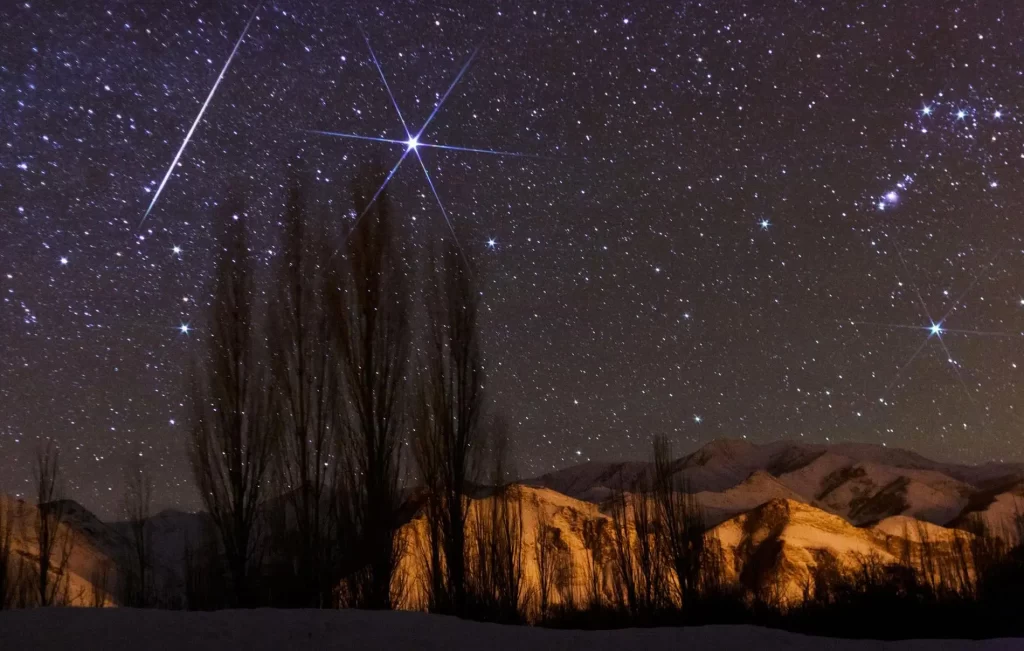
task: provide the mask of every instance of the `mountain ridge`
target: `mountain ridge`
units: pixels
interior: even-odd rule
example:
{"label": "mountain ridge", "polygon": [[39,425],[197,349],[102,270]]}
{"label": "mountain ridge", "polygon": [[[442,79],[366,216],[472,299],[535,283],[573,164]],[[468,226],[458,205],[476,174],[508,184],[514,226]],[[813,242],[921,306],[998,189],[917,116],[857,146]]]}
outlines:
{"label": "mountain ridge", "polygon": [[[886,562],[896,560],[894,549],[929,541],[947,541],[984,522],[996,535],[1011,536],[1018,515],[1024,512],[1024,479],[1020,464],[942,464],[905,450],[850,444],[827,446],[787,441],[758,444],[740,440],[717,440],[675,460],[671,466],[681,486],[690,491],[701,508],[710,533],[722,546],[728,578],[758,591],[770,587],[783,602],[802,596],[815,566],[831,556],[848,565],[870,554]],[[622,489],[630,502],[645,498],[636,492],[651,475],[651,462],[590,462],[512,484],[520,502],[526,580],[535,582],[536,547],[541,524],[558,531],[560,563],[575,565],[577,581],[583,581],[581,568],[612,559],[615,506],[610,498]],[[76,590],[85,595],[95,568],[130,558],[130,523],[102,521],[80,504],[69,500],[62,502],[63,524],[80,538],[72,565]],[[209,515],[164,508],[146,521],[153,539],[154,569],[159,583],[173,590],[185,580],[184,551],[202,541],[209,526]],[[413,549],[422,544],[426,529],[423,511],[411,509],[400,533]],[[18,501],[24,512],[20,518],[19,553],[31,561],[33,504]],[[486,508],[496,491],[480,489],[469,495],[472,510]],[[415,581],[423,565],[410,555],[402,567]],[[282,503],[277,497],[266,508],[277,509]],[[405,607],[418,608],[414,599]]]}
{"label": "mountain ridge", "polygon": [[[813,444],[784,440],[760,444],[740,439],[717,439],[674,461],[675,476],[684,490],[700,495],[720,494],[735,489],[757,472],[766,473],[797,495],[803,503],[819,506],[859,524],[868,524],[895,515],[909,514],[934,524],[945,525],[973,514],[972,504],[984,506],[985,501],[977,498],[979,494],[1024,481],[1024,463],[1004,463],[990,462],[975,465],[938,462],[910,450],[860,443]],[[640,461],[606,463],[591,461],[525,480],[526,485],[547,487],[583,500],[601,502],[618,489],[630,490],[650,476],[653,463]],[[716,499],[710,499],[706,506],[714,509]]]}

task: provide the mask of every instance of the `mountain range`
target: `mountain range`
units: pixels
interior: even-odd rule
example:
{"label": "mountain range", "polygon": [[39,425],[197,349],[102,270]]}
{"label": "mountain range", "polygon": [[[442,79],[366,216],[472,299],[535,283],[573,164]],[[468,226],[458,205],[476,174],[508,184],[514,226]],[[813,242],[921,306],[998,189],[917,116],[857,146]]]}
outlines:
{"label": "mountain range", "polygon": [[[722,546],[726,579],[750,583],[752,562],[757,559],[757,582],[774,584],[782,600],[798,599],[810,580],[813,567],[828,557],[843,563],[872,556],[884,562],[923,540],[948,545],[971,520],[982,520],[995,535],[1011,537],[1015,519],[1024,509],[1024,463],[951,464],[932,461],[911,451],[863,444],[814,445],[788,441],[756,444],[741,440],[716,440],[673,462],[674,475],[702,508],[710,531]],[[611,463],[590,462],[519,482],[522,511],[524,574],[527,585],[537,583],[536,552],[541,523],[557,531],[559,562],[573,569],[570,589],[582,590],[583,568],[611,564],[612,533],[610,498],[620,489],[628,492],[654,468],[650,462]],[[130,549],[130,526],[122,522],[104,523],[78,503],[65,502],[62,528],[74,534],[75,544],[69,560],[69,601],[75,604],[113,603],[118,560],[127,557]],[[147,524],[152,539],[155,573],[162,588],[181,591],[186,547],[201,540],[207,515],[169,510],[154,515]],[[36,564],[33,524],[38,506],[19,501],[15,523],[14,547],[17,557]],[[402,529],[408,550],[417,550],[427,531],[423,513],[414,513]],[[413,551],[403,556],[400,567],[409,586],[421,584],[422,565]],[[492,497],[480,496],[472,499],[471,513],[485,507]],[[411,593],[403,605],[413,609],[422,605],[422,596]]]}

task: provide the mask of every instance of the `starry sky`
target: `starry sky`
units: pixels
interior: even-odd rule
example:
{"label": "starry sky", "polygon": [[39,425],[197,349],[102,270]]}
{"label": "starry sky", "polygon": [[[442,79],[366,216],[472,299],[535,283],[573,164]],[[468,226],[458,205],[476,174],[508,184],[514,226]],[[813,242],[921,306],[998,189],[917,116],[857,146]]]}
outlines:
{"label": "starry sky", "polygon": [[[154,473],[161,505],[195,506],[185,460],[186,372],[202,344],[217,206],[232,187],[244,195],[260,264],[273,265],[288,161],[297,157],[315,179],[316,200],[340,219],[353,219],[348,184],[361,165],[376,159],[388,170],[409,149],[403,143],[437,110],[419,141],[486,152],[420,146],[399,166],[387,190],[412,246],[427,248],[452,224],[481,284],[490,396],[511,424],[520,475],[531,475],[584,461],[646,457],[652,433],[669,434],[681,452],[713,438],[851,440],[907,447],[938,459],[1020,459],[1024,404],[1014,387],[1024,374],[1024,11],[1013,3],[901,2],[469,2],[268,0],[258,8],[252,0],[29,2],[0,7],[0,491],[25,492],[33,450],[47,437],[60,443],[70,494],[104,515],[116,510],[125,464],[141,456]],[[323,135],[318,130],[395,140],[391,143]],[[161,183],[191,129],[174,174]]]}

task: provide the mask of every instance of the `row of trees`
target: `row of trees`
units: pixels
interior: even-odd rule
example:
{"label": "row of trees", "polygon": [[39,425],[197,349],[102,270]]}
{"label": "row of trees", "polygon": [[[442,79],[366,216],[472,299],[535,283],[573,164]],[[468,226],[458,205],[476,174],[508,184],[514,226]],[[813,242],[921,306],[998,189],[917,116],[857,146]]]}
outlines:
{"label": "row of trees", "polygon": [[[533,531],[532,567],[528,567],[521,490],[509,481],[506,426],[488,414],[474,277],[452,241],[430,256],[421,274],[396,225],[386,192],[372,195],[382,176],[374,172],[352,186],[357,221],[338,234],[316,210],[298,174],[288,184],[278,255],[268,272],[255,264],[242,204],[232,199],[221,206],[205,351],[192,372],[189,461],[208,515],[209,533],[191,541],[184,557],[183,599],[171,600],[154,569],[151,520],[153,484],[140,467],[127,473],[123,509],[127,544],[116,568],[96,568],[90,602],[206,608],[240,606],[396,608],[414,591],[430,611],[504,622],[531,621],[553,626],[596,626],[711,622],[764,623],[834,633],[860,616],[887,623],[898,613],[922,624],[936,612],[1004,612],[1006,603],[1021,605],[1024,552],[979,529],[956,539],[951,552],[927,541],[903,552],[894,566],[866,558],[857,572],[826,557],[819,558],[802,604],[780,603],[770,581],[745,580],[726,586],[723,555],[688,487],[680,483],[667,439],[655,439],[651,469],[630,486],[621,485],[607,504],[608,519],[583,524],[583,558],[573,554],[542,507]],[[0,605],[44,605],[87,600],[72,598],[69,565],[75,538],[61,493],[57,450],[49,445],[37,455],[33,558],[15,553],[13,511],[0,511]],[[400,529],[417,512],[426,526],[416,545]],[[400,573],[398,566],[414,555],[420,571]],[[402,583],[414,574],[423,585]]]}
{"label": "row of trees", "polygon": [[288,606],[391,608],[401,596],[395,573],[402,551],[398,533],[408,502],[405,486],[415,460],[431,517],[431,599],[436,609],[460,613],[465,607],[465,499],[483,450],[484,373],[478,338],[477,294],[469,267],[451,241],[429,259],[423,284],[410,283],[414,261],[397,234],[386,192],[370,195],[382,179],[371,173],[352,187],[357,221],[338,239],[318,217],[298,176],[289,185],[277,265],[259,293],[240,205],[223,206],[206,353],[194,374],[190,462],[227,567],[231,603],[241,605],[270,601]]}
{"label": "row of trees", "polygon": [[[529,621],[548,626],[597,627],[723,622],[763,624],[822,634],[871,637],[1020,635],[1017,613],[1024,604],[1024,519],[1017,519],[1017,529],[994,536],[977,520],[945,541],[933,540],[926,525],[905,533],[891,550],[896,564],[868,556],[858,562],[821,555],[815,562],[801,602],[779,600],[778,577],[757,567],[756,559],[745,559],[754,568],[731,585],[723,581],[722,554],[714,538],[707,535],[699,508],[676,477],[670,449],[664,439],[657,439],[651,473],[616,491],[606,507],[612,518],[584,527],[585,554],[574,556],[542,507],[534,530],[532,569],[526,559],[521,488],[506,481],[503,454],[496,453],[484,486],[468,485],[459,498],[464,546],[460,550],[445,544],[426,489],[409,495],[404,521],[414,508],[428,514],[426,544],[421,548],[401,547],[399,554],[416,556],[422,565],[426,600],[414,605],[474,618],[513,623]],[[47,445],[35,458],[38,510],[0,509],[0,605],[7,607],[73,603],[100,606],[110,603],[208,608],[235,604],[224,545],[215,537],[210,548],[194,548],[187,562],[187,601],[176,601],[158,593],[150,568],[149,513],[152,485],[138,468],[127,474],[124,505],[126,550],[116,569],[115,593],[108,593],[110,567],[95,567],[88,586],[72,585],[69,563],[75,541],[71,503],[62,499],[57,450]],[[300,571],[280,572],[280,560],[299,561],[296,549],[271,526],[263,552],[268,555],[255,565],[249,605],[294,605],[294,594],[273,591],[293,587]],[[14,543],[18,518],[34,533],[31,547],[18,549]],[[461,559],[462,576],[448,568],[447,553]],[[274,505],[265,503],[257,520],[269,522]],[[347,585],[344,574],[335,589]],[[335,597],[332,606],[347,603]]]}
{"label": "row of trees", "polygon": [[[429,258],[423,283],[411,283],[413,262],[396,231],[386,191],[371,197],[381,178],[371,174],[352,187],[357,222],[337,240],[307,202],[307,193],[296,176],[289,185],[279,254],[263,295],[258,292],[240,205],[223,205],[206,354],[193,377],[194,416],[190,445],[192,469],[217,534],[216,548],[227,567],[229,603],[394,608],[407,588],[423,592],[429,610],[510,621],[524,619],[522,515],[517,490],[508,486],[506,426],[499,420],[485,417],[484,369],[478,334],[478,294],[471,271],[453,241]],[[705,547],[704,521],[684,486],[675,484],[669,445],[661,438],[655,449],[655,472],[629,503],[623,490],[613,508],[615,531],[593,531],[589,603],[603,602],[610,594],[635,614],[690,600],[710,583],[717,556]],[[412,510],[422,508],[427,518],[421,558],[425,586],[403,586],[396,567],[409,550],[397,532]],[[552,539],[542,539],[540,610],[546,613],[550,601]],[[602,546],[609,537],[614,543],[615,577],[605,577]],[[471,514],[470,497],[483,482],[495,493]],[[403,490],[411,470],[418,475],[417,492]],[[576,602],[579,596],[565,594],[557,604]]]}

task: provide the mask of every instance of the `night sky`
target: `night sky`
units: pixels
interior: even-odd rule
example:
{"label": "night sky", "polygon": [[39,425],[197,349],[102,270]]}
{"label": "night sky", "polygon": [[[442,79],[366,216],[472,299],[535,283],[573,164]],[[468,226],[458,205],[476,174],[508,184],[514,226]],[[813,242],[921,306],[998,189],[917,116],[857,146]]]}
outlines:
{"label": "night sky", "polygon": [[[943,460],[1021,459],[1022,396],[1014,390],[1024,373],[1024,11],[1017,3],[897,2],[390,2],[268,1],[260,8],[198,124],[196,118],[257,5],[235,0],[66,2],[2,3],[0,24],[0,490],[26,492],[32,453],[45,437],[59,442],[71,495],[104,515],[115,511],[126,462],[141,455],[155,475],[161,505],[195,506],[185,458],[186,372],[202,345],[217,207],[232,187],[244,196],[262,264],[273,264],[288,161],[296,157],[315,179],[317,200],[341,219],[353,219],[348,185],[360,166],[375,159],[390,170],[478,46],[476,56],[419,139],[423,143],[527,154],[511,156],[421,146],[417,149],[482,285],[490,397],[512,426],[519,474],[530,475],[584,461],[646,457],[652,433],[669,433],[681,452],[714,438],[851,440],[907,447]],[[408,156],[388,189],[409,241],[426,251],[448,228],[416,156]],[[364,30],[410,131],[405,131],[360,30]],[[195,129],[165,187],[160,184],[193,124]],[[397,140],[385,143],[311,133],[320,130]]]}

